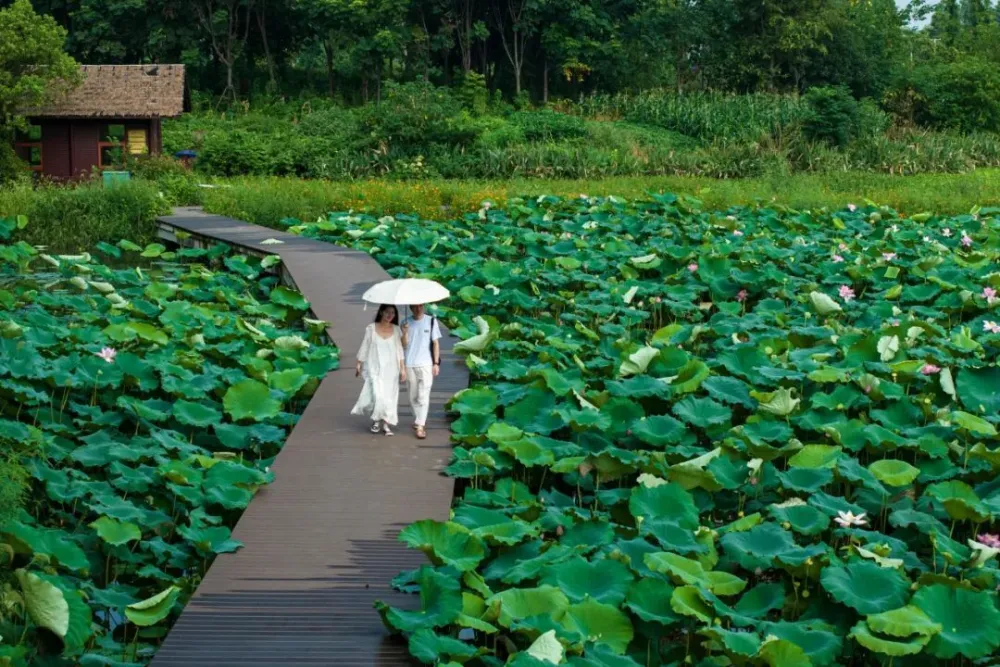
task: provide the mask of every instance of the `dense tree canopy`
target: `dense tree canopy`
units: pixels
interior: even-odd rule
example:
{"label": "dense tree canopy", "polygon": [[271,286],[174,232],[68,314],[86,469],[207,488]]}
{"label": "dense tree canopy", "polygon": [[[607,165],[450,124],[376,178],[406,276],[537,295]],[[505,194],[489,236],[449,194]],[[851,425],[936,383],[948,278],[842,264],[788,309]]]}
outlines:
{"label": "dense tree canopy", "polygon": [[246,98],[265,93],[288,95],[326,94],[349,103],[381,98],[383,82],[421,80],[447,85],[474,71],[491,91],[510,99],[548,100],[552,96],[574,98],[594,92],[636,91],[653,88],[707,89],[737,92],[799,92],[816,85],[845,86],[858,97],[885,98],[901,80],[911,84],[917,70],[938,68],[968,57],[988,64],[1000,60],[1000,10],[992,0],[915,0],[904,10],[890,0],[155,0],[32,0],[36,10],[54,17],[69,33],[68,52],[82,63],[182,62],[188,65],[194,89],[216,97]]}

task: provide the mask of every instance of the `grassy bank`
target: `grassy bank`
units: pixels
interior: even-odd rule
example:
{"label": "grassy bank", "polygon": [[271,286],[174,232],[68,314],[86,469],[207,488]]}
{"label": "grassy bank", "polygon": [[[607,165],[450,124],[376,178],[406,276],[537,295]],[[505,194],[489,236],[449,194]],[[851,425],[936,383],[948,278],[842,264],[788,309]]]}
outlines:
{"label": "grassy bank", "polygon": [[910,213],[929,211],[952,214],[966,212],[975,206],[1000,204],[1000,170],[985,170],[963,175],[933,175],[898,177],[853,173],[818,176],[798,175],[757,179],[727,180],[690,177],[624,178],[585,180],[429,181],[407,183],[376,181],[340,183],[282,178],[235,179],[218,188],[205,191],[203,204],[211,211],[271,227],[287,216],[309,221],[332,210],[362,210],[376,214],[416,213],[428,219],[439,219],[477,210],[483,200],[504,201],[512,197],[548,194],[575,196],[580,194],[640,197],[649,192],[672,192],[693,194],[702,200],[706,208],[726,208],[733,205],[771,202],[795,208],[840,207],[867,199]]}
{"label": "grassy bank", "polygon": [[724,209],[731,206],[761,202],[797,208],[839,208],[868,199],[910,213],[929,211],[945,214],[963,213],[978,205],[1000,205],[1000,170],[982,170],[963,175],[943,174],[902,177],[857,172],[725,180],[700,177],[643,177],[565,180],[519,179],[500,181],[449,180],[336,182],[273,177],[253,177],[214,181],[215,188],[198,188],[200,176],[171,174],[158,181],[138,181],[108,189],[99,185],[0,189],[0,216],[26,214],[32,222],[19,238],[61,251],[75,251],[103,241],[127,238],[140,244],[152,240],[155,217],[171,205],[203,204],[210,211],[267,226],[275,226],[288,216],[308,221],[332,211],[357,210],[379,215],[415,213],[426,219],[443,220],[478,210],[485,199],[500,203],[517,196],[534,197],[543,194],[642,197],[651,192],[687,193],[702,199],[705,209]]}

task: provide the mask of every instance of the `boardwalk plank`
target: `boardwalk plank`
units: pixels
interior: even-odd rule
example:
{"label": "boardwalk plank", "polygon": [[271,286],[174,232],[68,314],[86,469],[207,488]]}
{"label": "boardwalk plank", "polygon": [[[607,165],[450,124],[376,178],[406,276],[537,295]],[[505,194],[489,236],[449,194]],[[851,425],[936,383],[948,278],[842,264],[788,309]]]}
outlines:
{"label": "boardwalk plank", "polygon": [[[354,354],[375,311],[365,308],[360,296],[371,284],[389,277],[368,254],[190,209],[179,209],[159,221],[166,237],[181,229],[196,238],[220,240],[256,253],[280,254],[285,270],[311,303],[316,316],[331,323],[328,333],[340,349],[343,369],[331,373],[323,380],[273,465],[276,481],[258,493],[234,529],[234,538],[244,543],[243,550],[218,556],[154,659],[153,667],[265,665],[379,667],[410,665],[405,645],[387,635],[372,604],[377,599],[410,609],[417,600],[391,591],[387,583],[399,572],[423,564],[423,555],[405,549],[396,538],[401,527],[424,518],[447,519],[454,489],[453,481],[439,474],[450,458],[449,429],[442,403],[469,383],[465,365],[452,354],[449,335],[442,340],[442,371],[435,384],[427,441],[418,441],[409,434],[411,411],[404,397],[400,407],[400,426],[395,437],[374,436],[365,430],[366,422],[348,414],[361,388],[353,372]],[[260,245],[272,237],[284,242],[277,245]]]}

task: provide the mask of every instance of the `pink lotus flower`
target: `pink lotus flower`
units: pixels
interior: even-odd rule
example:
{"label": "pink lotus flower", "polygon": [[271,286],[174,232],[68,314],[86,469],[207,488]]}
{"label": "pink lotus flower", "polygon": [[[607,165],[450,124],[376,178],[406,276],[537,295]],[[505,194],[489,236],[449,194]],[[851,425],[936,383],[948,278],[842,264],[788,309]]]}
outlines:
{"label": "pink lotus flower", "polygon": [[993,288],[989,287],[985,287],[983,290],[982,295],[989,305],[993,305],[998,300],[997,295],[997,291]]}
{"label": "pink lotus flower", "polygon": [[106,347],[99,352],[95,354],[109,364],[114,362],[117,352],[114,348]]}
{"label": "pink lotus flower", "polygon": [[921,373],[928,376],[939,373],[941,370],[941,368],[933,364],[925,364],[921,369]]}
{"label": "pink lotus flower", "polygon": [[686,267],[688,271],[693,273],[697,271],[699,267],[697,263],[693,262]]}
{"label": "pink lotus flower", "polygon": [[842,285],[839,289],[839,295],[845,302],[849,302],[855,298],[855,293],[853,289],[846,285]]}
{"label": "pink lotus flower", "polygon": [[992,548],[1000,548],[1000,535],[984,533],[980,535],[976,538],[976,541],[985,546]]}
{"label": "pink lotus flower", "polygon": [[485,202],[482,202],[482,208],[486,210],[490,210],[492,206],[491,202],[487,201],[483,201]]}
{"label": "pink lotus flower", "polygon": [[888,252],[886,253],[882,253],[882,256],[884,260],[888,262],[893,260],[897,257],[896,253]]}
{"label": "pink lotus flower", "polygon": [[752,476],[748,478],[748,481],[750,485],[755,485],[759,482],[758,481],[757,477]]}
{"label": "pink lotus flower", "polygon": [[847,205],[847,207],[850,212],[855,212],[857,209],[856,205],[855,205],[852,203]]}
{"label": "pink lotus flower", "polygon": [[740,230],[734,230],[733,233],[734,236],[738,237],[742,237],[744,234],[745,233]]}
{"label": "pink lotus flower", "polygon": [[838,254],[834,254],[832,257],[832,261],[835,263],[842,263],[845,261],[843,257],[842,256]]}
{"label": "pink lotus flower", "polygon": [[848,246],[845,243],[841,242],[838,247],[840,249],[838,250],[844,251],[848,250]]}
{"label": "pink lotus flower", "polygon": [[990,333],[1000,333],[1000,324],[993,321],[984,321],[984,331]]}
{"label": "pink lotus flower", "polygon": [[651,298],[651,302],[658,304],[662,302],[662,298],[658,296],[656,296]]}
{"label": "pink lotus flower", "polygon": [[950,228],[945,227],[942,231],[942,235],[946,237],[951,237],[952,233],[950,229]]}
{"label": "pink lotus flower", "polygon": [[846,512],[838,511],[838,516],[834,518],[834,521],[838,523],[841,527],[846,528],[853,526],[862,526],[867,524],[866,514],[863,512],[855,516],[851,511]]}
{"label": "pink lotus flower", "polygon": [[748,295],[748,293],[746,289],[741,289],[737,295],[736,300],[741,303],[745,301]]}
{"label": "pink lotus flower", "polygon": [[961,245],[967,248],[972,246],[973,242],[972,238],[967,235],[968,234],[963,233],[961,240]]}

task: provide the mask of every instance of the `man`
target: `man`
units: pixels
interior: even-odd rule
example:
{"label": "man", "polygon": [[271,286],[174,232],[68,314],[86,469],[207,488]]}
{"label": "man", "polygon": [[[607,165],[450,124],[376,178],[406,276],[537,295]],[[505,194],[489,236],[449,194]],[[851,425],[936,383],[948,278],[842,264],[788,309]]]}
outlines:
{"label": "man", "polygon": [[433,380],[440,372],[440,342],[441,334],[436,317],[426,315],[424,305],[414,305],[410,307],[411,315],[404,322],[402,327],[405,350],[405,364],[407,371],[407,383],[410,402],[414,413],[414,428],[417,439],[426,439],[426,422],[429,409],[430,397]]}

